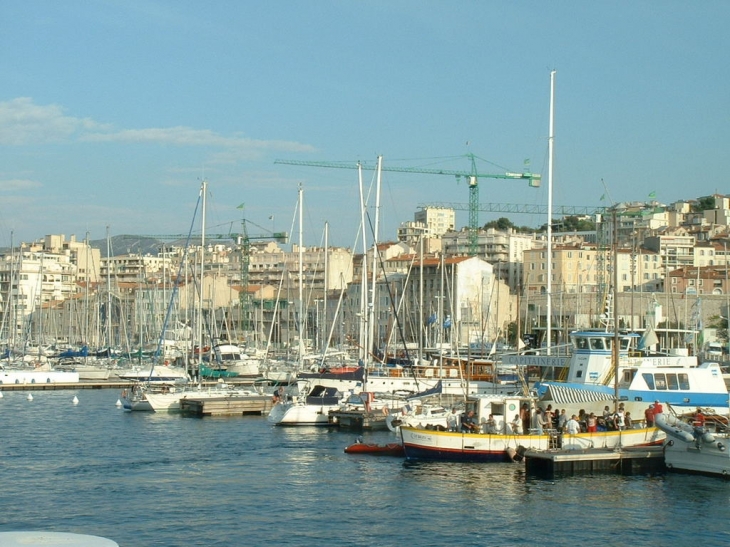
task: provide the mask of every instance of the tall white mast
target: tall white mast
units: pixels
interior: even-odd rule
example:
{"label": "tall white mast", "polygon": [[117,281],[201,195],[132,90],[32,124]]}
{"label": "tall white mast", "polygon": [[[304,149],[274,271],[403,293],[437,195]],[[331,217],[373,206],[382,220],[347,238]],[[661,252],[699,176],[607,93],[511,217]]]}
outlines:
{"label": "tall white mast", "polygon": [[198,347],[198,366],[199,368],[203,358],[203,291],[204,275],[205,253],[205,236],[206,214],[206,206],[207,180],[203,179],[201,186],[202,207],[201,226],[201,238],[200,261],[199,283],[198,306],[198,319],[196,327],[196,335]]}
{"label": "tall white mast", "polygon": [[299,269],[298,273],[299,277],[298,295],[299,301],[299,319],[298,323],[299,339],[298,349],[299,351],[298,362],[299,370],[303,370],[304,344],[304,312],[303,289],[304,280],[303,277],[303,189],[300,182],[298,193],[299,203],[299,247],[298,251],[299,261]]}
{"label": "tall white mast", "polygon": [[554,144],[554,121],[555,79],[556,71],[552,70],[550,74],[550,102],[548,150],[549,154],[548,161],[548,191],[547,246],[547,298],[546,305],[547,309],[546,326],[546,338],[547,355],[551,355],[552,333],[552,221],[553,199],[553,166]]}
{"label": "tall white mast", "polygon": [[367,285],[368,281],[366,230],[365,218],[366,214],[362,175],[362,164],[358,161],[358,175],[360,202],[363,254],[361,270],[361,298],[359,331],[360,349],[360,355],[364,363],[366,362],[368,357],[367,351],[368,345],[367,334],[367,310],[368,298]]}
{"label": "tall white mast", "polygon": [[377,247],[378,243],[379,217],[380,198],[381,182],[382,156],[378,156],[377,161],[376,190],[375,219],[374,225],[373,244],[372,246],[373,252],[371,267],[371,283],[369,305],[368,309],[369,333],[369,346],[366,347],[366,352],[371,352],[375,339],[375,318],[376,296],[376,285],[378,258],[378,251]]}

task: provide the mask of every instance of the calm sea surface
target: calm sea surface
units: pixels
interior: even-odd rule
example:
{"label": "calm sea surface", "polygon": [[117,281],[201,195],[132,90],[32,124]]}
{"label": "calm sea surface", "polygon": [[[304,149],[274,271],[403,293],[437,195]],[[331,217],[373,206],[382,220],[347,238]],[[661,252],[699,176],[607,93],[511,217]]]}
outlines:
{"label": "calm sea surface", "polygon": [[[28,392],[4,392],[0,404],[0,531],[41,530],[97,535],[116,541],[122,547],[163,546],[328,545],[355,546],[540,545],[725,546],[730,544],[730,483],[710,478],[675,475],[625,477],[600,475],[562,478],[554,480],[527,477],[521,464],[409,464],[400,459],[347,455],[342,450],[355,439],[356,433],[315,428],[271,428],[263,417],[197,418],[151,413],[127,413],[115,406],[119,394],[114,390],[33,392],[33,401],[27,401]],[[392,432],[364,434],[365,441],[385,442],[394,440]],[[71,404],[75,394],[80,404]]]}

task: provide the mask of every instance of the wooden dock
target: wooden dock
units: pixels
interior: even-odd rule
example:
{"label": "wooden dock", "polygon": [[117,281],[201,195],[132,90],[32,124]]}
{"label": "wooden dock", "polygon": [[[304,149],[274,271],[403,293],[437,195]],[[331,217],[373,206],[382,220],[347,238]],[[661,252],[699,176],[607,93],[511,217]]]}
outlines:
{"label": "wooden dock", "polygon": [[555,476],[560,475],[574,475],[584,473],[612,473],[624,475],[641,474],[663,472],[665,468],[663,451],[661,446],[654,447],[629,447],[621,450],[601,449],[571,450],[555,450],[545,451],[527,450],[523,453],[527,472],[537,475]]}
{"label": "wooden dock", "polygon": [[115,389],[119,390],[128,389],[135,383],[130,381],[117,379],[119,380],[105,380],[53,383],[0,383],[0,391],[43,391],[66,390],[101,389]]}
{"label": "wooden dock", "polygon": [[223,397],[209,398],[185,398],[180,401],[181,412],[191,414],[198,416],[228,416],[261,415],[269,413],[273,405],[272,399],[270,395],[262,395],[258,396]]}

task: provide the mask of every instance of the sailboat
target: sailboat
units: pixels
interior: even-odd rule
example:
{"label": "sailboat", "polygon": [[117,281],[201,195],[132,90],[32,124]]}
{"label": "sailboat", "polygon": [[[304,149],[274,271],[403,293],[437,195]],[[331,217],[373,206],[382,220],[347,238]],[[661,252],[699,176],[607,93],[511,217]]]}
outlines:
{"label": "sailboat", "polygon": [[[330,387],[323,385],[313,385],[304,380],[299,395],[284,394],[283,388],[276,398],[275,403],[267,418],[272,425],[329,425],[329,411],[337,409],[343,396],[337,387]],[[304,360],[303,323],[304,319],[303,306],[303,207],[303,189],[300,185],[298,193],[299,235],[299,292],[298,335],[298,370],[302,371]]]}

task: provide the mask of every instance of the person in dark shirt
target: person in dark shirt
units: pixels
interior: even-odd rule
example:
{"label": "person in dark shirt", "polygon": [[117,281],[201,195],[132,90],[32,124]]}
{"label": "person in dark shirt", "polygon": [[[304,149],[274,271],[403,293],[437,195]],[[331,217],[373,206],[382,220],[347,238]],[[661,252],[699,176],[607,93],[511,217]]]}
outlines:
{"label": "person in dark shirt", "polygon": [[474,411],[470,410],[463,415],[461,421],[461,428],[463,432],[477,432],[479,428],[476,422]]}

